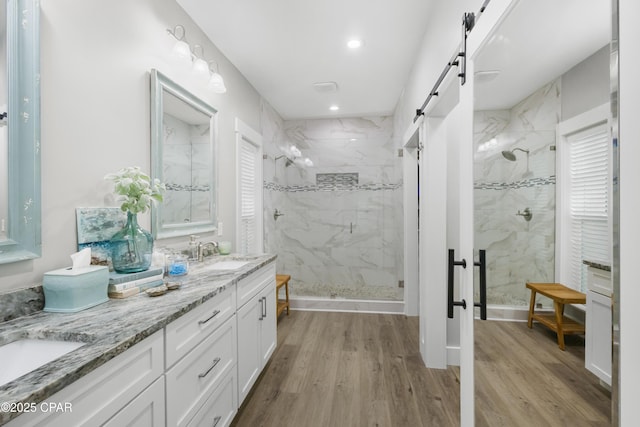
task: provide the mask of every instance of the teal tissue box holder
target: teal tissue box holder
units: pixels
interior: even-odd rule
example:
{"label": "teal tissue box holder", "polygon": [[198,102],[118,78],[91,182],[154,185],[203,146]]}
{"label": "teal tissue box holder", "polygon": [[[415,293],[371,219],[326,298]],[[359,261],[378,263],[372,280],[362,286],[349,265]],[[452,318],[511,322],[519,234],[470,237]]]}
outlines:
{"label": "teal tissue box holder", "polygon": [[90,266],[73,270],[68,268],[51,271],[44,274],[43,285],[45,302],[44,311],[51,312],[77,312],[100,304],[108,301],[108,290],[109,272],[107,266]]}

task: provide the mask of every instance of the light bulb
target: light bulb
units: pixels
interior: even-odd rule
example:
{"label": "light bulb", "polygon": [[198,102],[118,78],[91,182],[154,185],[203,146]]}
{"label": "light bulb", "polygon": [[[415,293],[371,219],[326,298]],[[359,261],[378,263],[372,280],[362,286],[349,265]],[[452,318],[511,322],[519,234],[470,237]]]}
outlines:
{"label": "light bulb", "polygon": [[291,145],[290,150],[291,154],[296,158],[301,156],[301,152],[295,145]]}
{"label": "light bulb", "polygon": [[195,73],[199,76],[208,77],[209,75],[209,69],[208,65],[203,59],[199,58],[197,58],[193,63],[193,68]]}
{"label": "light bulb", "polygon": [[215,72],[211,75],[211,76],[209,80],[208,86],[210,90],[211,90],[215,93],[224,93],[226,92],[226,88],[223,79],[221,75]]}
{"label": "light bulb", "polygon": [[311,167],[313,166],[313,162],[308,157],[304,159],[304,163],[307,167]]}
{"label": "light bulb", "polygon": [[189,46],[186,42],[182,41],[176,41],[173,48],[173,55],[180,60],[191,63],[191,51]]}

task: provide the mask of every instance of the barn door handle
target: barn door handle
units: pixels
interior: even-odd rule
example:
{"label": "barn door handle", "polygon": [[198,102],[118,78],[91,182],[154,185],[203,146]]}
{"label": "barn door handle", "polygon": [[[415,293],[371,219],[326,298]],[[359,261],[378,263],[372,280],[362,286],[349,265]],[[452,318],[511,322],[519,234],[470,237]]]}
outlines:
{"label": "barn door handle", "polygon": [[456,266],[461,266],[466,270],[466,262],[465,258],[460,261],[455,261],[455,253],[453,249],[449,249],[448,254],[448,318],[454,318],[454,306],[460,306],[464,309],[466,309],[466,302],[463,298],[462,301],[455,301],[453,296],[454,292],[454,270]]}
{"label": "barn door handle", "polygon": [[486,320],[487,318],[486,288],[486,250],[479,250],[479,262],[474,262],[474,266],[479,267],[479,280],[480,288],[479,290],[480,302],[475,302],[474,306],[480,308],[480,316],[481,320]]}

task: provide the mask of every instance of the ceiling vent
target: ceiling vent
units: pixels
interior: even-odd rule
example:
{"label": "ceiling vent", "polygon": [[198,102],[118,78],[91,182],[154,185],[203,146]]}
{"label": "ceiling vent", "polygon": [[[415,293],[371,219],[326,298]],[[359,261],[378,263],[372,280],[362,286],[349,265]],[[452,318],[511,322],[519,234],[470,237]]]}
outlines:
{"label": "ceiling vent", "polygon": [[331,82],[317,82],[313,84],[314,89],[318,92],[323,93],[330,93],[337,92],[338,88],[337,84],[338,83],[334,82],[329,81]]}

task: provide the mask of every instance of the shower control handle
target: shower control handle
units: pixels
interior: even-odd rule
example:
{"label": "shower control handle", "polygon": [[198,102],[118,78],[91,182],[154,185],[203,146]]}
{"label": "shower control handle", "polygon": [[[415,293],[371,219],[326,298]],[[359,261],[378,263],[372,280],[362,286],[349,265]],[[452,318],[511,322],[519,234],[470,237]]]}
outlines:
{"label": "shower control handle", "polygon": [[530,208],[526,207],[522,213],[519,209],[518,212],[514,215],[518,216],[522,216],[527,222],[531,221],[533,214],[530,209]]}

